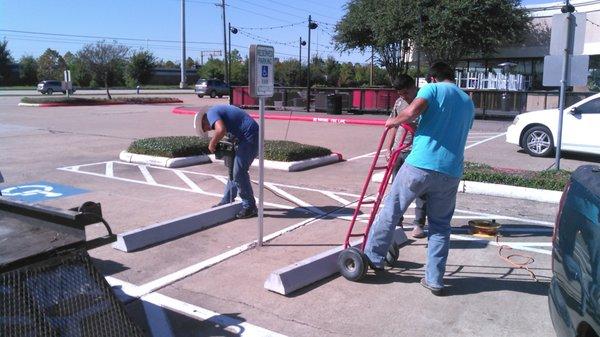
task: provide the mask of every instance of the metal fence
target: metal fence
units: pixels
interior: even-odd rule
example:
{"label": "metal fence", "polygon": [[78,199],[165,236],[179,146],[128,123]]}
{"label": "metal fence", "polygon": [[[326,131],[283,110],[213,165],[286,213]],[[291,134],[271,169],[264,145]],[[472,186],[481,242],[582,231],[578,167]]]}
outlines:
{"label": "metal fence", "polygon": [[[476,110],[476,115],[484,117],[508,117],[529,111],[549,109],[558,107],[559,97],[557,91],[518,91],[474,90],[464,90],[472,97]],[[386,114],[390,112],[398,95],[395,90],[388,88],[312,88],[310,107],[311,111],[323,112],[327,110],[327,96],[333,94],[342,95],[342,110],[351,113],[359,114],[364,113],[379,113]],[[287,110],[306,111],[307,88],[301,87],[276,87],[274,96],[266,99],[265,107],[280,110]],[[232,87],[233,93],[230,97],[230,104],[246,108],[256,108],[259,100],[250,97],[248,87]],[[595,93],[582,93],[567,92],[566,97],[566,107]]]}

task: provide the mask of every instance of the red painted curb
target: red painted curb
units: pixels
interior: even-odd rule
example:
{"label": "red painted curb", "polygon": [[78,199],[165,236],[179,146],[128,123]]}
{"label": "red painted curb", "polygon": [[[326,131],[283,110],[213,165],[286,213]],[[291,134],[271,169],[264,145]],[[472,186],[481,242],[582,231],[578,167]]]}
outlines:
{"label": "red painted curb", "polygon": [[[385,125],[385,120],[371,119],[356,119],[334,118],[324,117],[302,116],[279,115],[273,114],[265,114],[265,119],[280,120],[287,120],[326,123],[339,124],[358,125],[362,125],[381,126]],[[188,109],[184,107],[177,107],[172,110],[172,113],[179,114],[196,114],[196,111]],[[259,114],[255,113],[248,113],[252,118],[257,119],[259,118]]]}

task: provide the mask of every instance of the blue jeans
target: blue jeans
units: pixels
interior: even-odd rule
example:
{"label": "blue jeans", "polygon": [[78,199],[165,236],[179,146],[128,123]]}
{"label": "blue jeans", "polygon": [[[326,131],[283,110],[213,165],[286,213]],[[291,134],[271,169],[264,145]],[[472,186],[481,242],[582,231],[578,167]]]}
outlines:
{"label": "blue jeans", "polygon": [[425,195],[427,202],[426,212],[429,223],[427,261],[425,277],[428,284],[435,287],[442,287],[449,247],[451,227],[450,222],[454,212],[457,190],[460,179],[438,172],[417,168],[405,162],[400,169],[392,184],[391,189],[385,200],[384,208],[380,210],[369,232],[367,243],[365,247],[365,254],[376,267],[383,267],[386,254],[392,242],[395,226],[413,200],[418,196]]}
{"label": "blue jeans", "polygon": [[224,204],[232,202],[236,198],[239,189],[240,198],[242,199],[242,206],[245,208],[256,208],[255,200],[248,170],[258,153],[258,144],[246,142],[240,142],[237,147],[236,153],[233,162],[233,181],[228,181],[223,197],[220,203]]}

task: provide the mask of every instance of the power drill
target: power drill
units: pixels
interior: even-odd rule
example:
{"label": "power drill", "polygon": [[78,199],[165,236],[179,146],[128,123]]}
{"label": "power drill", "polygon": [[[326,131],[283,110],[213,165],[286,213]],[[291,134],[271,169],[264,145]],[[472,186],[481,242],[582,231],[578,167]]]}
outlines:
{"label": "power drill", "polygon": [[218,142],[215,151],[215,159],[223,159],[225,165],[229,170],[229,180],[233,181],[233,163],[236,151],[237,145],[237,140],[232,134],[228,133],[223,139]]}

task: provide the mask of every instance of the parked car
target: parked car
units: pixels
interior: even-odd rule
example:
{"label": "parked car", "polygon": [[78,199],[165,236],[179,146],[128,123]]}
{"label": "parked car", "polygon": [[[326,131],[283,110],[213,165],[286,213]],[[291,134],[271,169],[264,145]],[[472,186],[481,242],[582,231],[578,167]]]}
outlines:
{"label": "parked car", "polygon": [[199,79],[195,86],[195,92],[201,99],[204,95],[208,95],[212,98],[219,97],[220,99],[224,95],[229,95],[229,91],[230,89],[228,85],[222,81],[217,79],[212,79],[208,80],[204,79]]}
{"label": "parked car", "polygon": [[[597,133],[600,128],[600,94],[596,94],[564,109],[561,150],[593,154],[600,154],[600,138]],[[524,113],[516,116],[512,124],[508,128],[506,136],[506,142],[518,145],[531,155],[537,157],[550,156],[554,152],[558,129],[559,109],[549,109]]]}
{"label": "parked car", "polygon": [[[37,84],[37,91],[43,94],[46,94],[51,95],[55,92],[61,92],[66,95],[66,91],[67,90],[63,89],[62,83],[61,81],[53,80],[44,80]],[[71,94],[75,92],[75,88],[73,88],[69,90]]]}
{"label": "parked car", "polygon": [[557,336],[598,337],[600,333],[600,166],[594,165],[585,165],[578,168],[572,175],[569,182],[562,195],[553,235],[552,266],[553,274],[548,295],[550,314]]}

